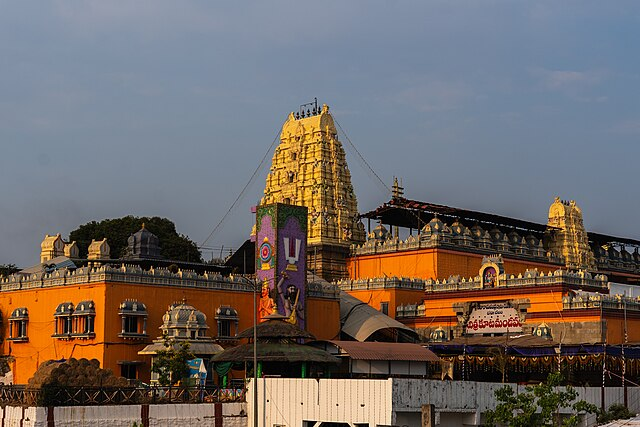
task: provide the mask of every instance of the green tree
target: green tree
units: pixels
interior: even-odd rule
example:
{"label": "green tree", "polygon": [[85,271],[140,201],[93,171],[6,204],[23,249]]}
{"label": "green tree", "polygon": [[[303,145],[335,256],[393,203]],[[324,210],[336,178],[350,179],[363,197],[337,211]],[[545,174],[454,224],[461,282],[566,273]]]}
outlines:
{"label": "green tree", "polygon": [[159,376],[158,381],[160,385],[165,386],[173,385],[181,381],[185,384],[185,380],[189,375],[189,368],[187,362],[195,357],[190,350],[190,346],[188,341],[184,341],[176,345],[175,340],[170,338],[165,335],[163,344],[165,348],[158,351],[153,363],[152,372],[158,373]]}
{"label": "green tree", "polygon": [[178,233],[174,223],[169,219],[157,217],[143,217],[127,216],[122,218],[112,219],[106,219],[98,222],[92,221],[81,226],[71,232],[68,240],[76,242],[83,257],[87,252],[92,239],[100,240],[106,238],[111,250],[111,257],[116,258],[123,257],[126,253],[128,237],[138,231],[144,222],[146,229],[158,237],[161,248],[161,254],[167,259],[192,262],[202,262],[202,258],[196,244],[186,236]]}
{"label": "green tree", "polygon": [[17,265],[11,264],[0,264],[0,278],[5,278],[19,271],[21,270],[15,266]]}
{"label": "green tree", "polygon": [[628,419],[635,416],[635,414],[630,412],[628,408],[624,405],[620,404],[613,404],[607,410],[598,415],[597,421],[601,424],[617,420],[624,419]]}
{"label": "green tree", "polygon": [[[559,387],[564,379],[560,373],[550,373],[545,383],[526,387],[525,392],[517,394],[512,386],[506,385],[495,392],[496,400],[499,402],[495,409],[486,412],[486,426],[526,427],[537,426],[557,426],[572,427],[578,425],[581,414],[592,413],[598,413],[598,407],[583,400],[575,401],[578,395],[573,387],[567,386],[563,389]],[[565,417],[560,416],[560,410],[571,407],[572,414]]]}

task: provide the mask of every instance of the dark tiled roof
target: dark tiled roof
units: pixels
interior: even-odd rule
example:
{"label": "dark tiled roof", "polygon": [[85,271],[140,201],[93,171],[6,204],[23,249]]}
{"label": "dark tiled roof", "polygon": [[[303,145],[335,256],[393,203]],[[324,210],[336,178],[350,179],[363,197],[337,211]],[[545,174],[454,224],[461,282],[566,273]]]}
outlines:
{"label": "dark tiled roof", "polygon": [[368,360],[391,361],[413,361],[436,362],[440,361],[439,357],[429,350],[417,344],[409,343],[364,342],[330,340],[329,342],[342,349],[352,360]]}

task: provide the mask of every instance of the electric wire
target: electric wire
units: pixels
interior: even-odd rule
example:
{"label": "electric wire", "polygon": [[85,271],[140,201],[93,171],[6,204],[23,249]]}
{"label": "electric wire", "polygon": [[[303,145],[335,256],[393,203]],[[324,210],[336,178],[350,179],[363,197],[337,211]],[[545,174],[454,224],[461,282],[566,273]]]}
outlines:
{"label": "electric wire", "polygon": [[261,169],[265,161],[271,152],[271,151],[279,137],[282,127],[277,133],[272,142],[266,151],[262,158],[260,162],[239,194],[229,208],[223,217],[213,229],[205,240],[201,243],[200,247],[204,246],[213,236],[236,206],[241,199],[244,195],[246,191],[253,182],[258,173]]}
{"label": "electric wire", "polygon": [[366,166],[366,170],[376,178],[378,183],[384,188],[385,197],[387,197],[391,194],[391,190],[384,182],[375,171],[362,155],[352,142],[340,124],[333,115],[334,122],[338,127],[342,134],[345,138],[349,146],[353,149],[359,160],[361,162]]}

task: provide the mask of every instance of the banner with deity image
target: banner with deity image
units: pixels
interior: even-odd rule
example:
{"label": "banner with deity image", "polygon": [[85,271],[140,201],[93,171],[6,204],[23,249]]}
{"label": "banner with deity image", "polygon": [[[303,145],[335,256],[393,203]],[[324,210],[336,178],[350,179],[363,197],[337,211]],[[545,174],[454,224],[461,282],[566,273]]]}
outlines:
{"label": "banner with deity image", "polygon": [[256,278],[261,287],[258,314],[260,319],[275,313],[285,316],[287,321],[304,329],[305,323],[306,255],[307,235],[307,207],[284,204],[270,204],[256,207]]}

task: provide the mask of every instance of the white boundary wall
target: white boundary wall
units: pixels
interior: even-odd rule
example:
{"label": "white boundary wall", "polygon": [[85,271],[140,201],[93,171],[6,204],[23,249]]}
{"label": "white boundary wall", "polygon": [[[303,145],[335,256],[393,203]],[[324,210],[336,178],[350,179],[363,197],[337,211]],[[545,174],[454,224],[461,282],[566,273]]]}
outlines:
{"label": "white boundary wall", "polygon": [[[223,404],[182,404],[148,405],[148,417],[149,427],[164,426],[178,427],[199,426],[210,426],[217,425],[216,420],[224,427],[246,427],[246,405],[242,403],[225,403]],[[54,427],[130,427],[135,423],[142,427],[143,409],[142,405],[117,405],[112,406],[91,406],[57,407],[53,408]],[[5,427],[48,427],[49,408],[39,407],[14,407],[8,406],[0,409],[0,415]]]}
{"label": "white boundary wall", "polygon": [[[395,425],[421,426],[421,407],[425,404],[433,404],[436,410],[436,423],[441,426],[480,425],[484,411],[495,406],[494,392],[504,384],[496,383],[404,379],[372,380],[267,378],[258,380],[258,420],[260,426],[310,427],[314,424],[302,424],[306,421],[347,423],[354,427],[358,424],[367,424],[371,427]],[[601,407],[601,387],[575,387],[579,398]],[[607,408],[614,403],[623,403],[623,388],[610,387],[605,390],[605,403]],[[629,410],[640,413],[640,388],[627,388]],[[253,387],[250,383],[247,394],[248,426],[253,427]],[[583,426],[595,425],[595,415],[584,419]],[[520,392],[524,391],[525,386],[514,386]]]}

